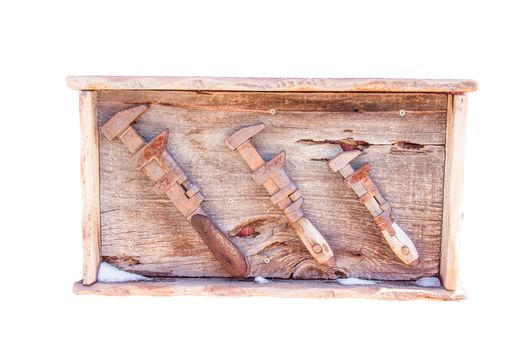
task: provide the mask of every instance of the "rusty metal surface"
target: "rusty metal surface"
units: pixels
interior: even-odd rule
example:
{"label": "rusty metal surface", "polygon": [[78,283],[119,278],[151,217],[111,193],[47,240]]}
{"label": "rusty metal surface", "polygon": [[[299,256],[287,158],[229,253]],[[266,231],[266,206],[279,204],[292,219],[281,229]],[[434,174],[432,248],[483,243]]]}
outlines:
{"label": "rusty metal surface", "polygon": [[130,160],[134,167],[141,169],[147,164],[155,158],[156,159],[160,160],[161,155],[166,148],[169,133],[168,128],[158,135],[151,141],[145,146],[132,156]]}
{"label": "rusty metal surface", "polygon": [[244,255],[240,251],[215,225],[206,215],[196,214],[192,216],[190,221],[192,226],[200,236],[212,253],[225,269],[234,277],[242,277],[247,275],[249,271],[248,264]]}

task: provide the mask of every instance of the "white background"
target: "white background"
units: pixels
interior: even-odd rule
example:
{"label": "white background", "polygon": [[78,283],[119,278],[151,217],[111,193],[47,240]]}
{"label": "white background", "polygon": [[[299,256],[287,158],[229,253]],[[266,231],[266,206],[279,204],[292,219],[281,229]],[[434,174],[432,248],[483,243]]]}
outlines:
{"label": "white background", "polygon": [[[418,2],[374,1],[317,3],[274,1],[226,3],[135,1],[112,2],[91,0],[80,2],[30,1],[3,2],[0,6],[1,172],[0,257],[1,269],[0,349],[36,347],[74,348],[244,348],[248,349],[309,348],[430,348],[496,346],[506,349],[526,348],[525,255],[527,229],[525,171],[521,169],[525,160],[527,56],[525,10],[511,2]],[[82,252],[80,226],[81,194],[79,175],[79,132],[77,92],[66,88],[66,75],[109,75],[201,75],[210,76],[464,78],[479,80],[480,90],[470,94],[466,151],[465,220],[461,244],[463,283],[470,296],[463,302],[275,299],[271,298],[144,297],[114,298],[73,295],[72,283],[81,278]]]}

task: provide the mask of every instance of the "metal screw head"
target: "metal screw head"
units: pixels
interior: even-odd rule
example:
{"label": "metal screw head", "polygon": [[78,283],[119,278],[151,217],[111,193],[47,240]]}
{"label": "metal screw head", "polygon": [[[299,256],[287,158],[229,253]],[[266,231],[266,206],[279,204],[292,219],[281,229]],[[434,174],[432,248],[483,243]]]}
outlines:
{"label": "metal screw head", "polygon": [[269,113],[273,115],[277,112],[276,111],[275,109],[269,109]]}
{"label": "metal screw head", "polygon": [[266,264],[270,263],[270,259],[267,257],[265,258],[264,259],[264,263]]}
{"label": "metal screw head", "polygon": [[400,116],[403,116],[401,117],[405,116],[406,113],[404,109],[401,109],[399,112]]}
{"label": "metal screw head", "polygon": [[404,246],[401,248],[401,252],[406,255],[408,255],[410,251],[408,247],[406,246]]}
{"label": "metal screw head", "polygon": [[322,247],[320,245],[316,244],[312,247],[312,248],[314,252],[318,254],[319,253],[322,251]]}

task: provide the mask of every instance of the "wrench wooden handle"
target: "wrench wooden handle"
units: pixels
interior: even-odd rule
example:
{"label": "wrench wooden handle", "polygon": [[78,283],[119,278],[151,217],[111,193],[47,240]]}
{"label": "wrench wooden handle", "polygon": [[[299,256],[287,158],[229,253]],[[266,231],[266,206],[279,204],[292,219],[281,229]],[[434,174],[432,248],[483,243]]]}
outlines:
{"label": "wrench wooden handle", "polygon": [[291,224],[293,228],[305,246],[313,257],[320,263],[330,266],[335,266],[336,263],[336,259],[329,245],[323,236],[307,217],[303,216],[295,222]]}
{"label": "wrench wooden handle", "polygon": [[234,277],[243,277],[247,275],[249,271],[248,264],[245,257],[241,252],[217,226],[205,215],[200,214],[196,214],[191,217],[190,221],[192,226],[196,231],[215,257],[226,270]]}
{"label": "wrench wooden handle", "polygon": [[420,261],[419,256],[414,244],[405,232],[401,229],[397,223],[393,222],[392,227],[396,234],[392,235],[386,230],[381,230],[383,236],[396,256],[404,263],[407,265],[414,267],[418,265]]}

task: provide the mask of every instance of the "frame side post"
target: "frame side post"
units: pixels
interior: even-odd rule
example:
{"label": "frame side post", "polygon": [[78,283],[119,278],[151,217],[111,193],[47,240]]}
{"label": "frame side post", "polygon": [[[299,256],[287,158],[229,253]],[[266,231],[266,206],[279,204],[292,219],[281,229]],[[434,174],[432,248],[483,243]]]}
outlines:
{"label": "frame side post", "polygon": [[80,91],[79,99],[81,134],[81,177],[83,201],[82,222],[82,235],[84,260],[83,265],[83,277],[82,284],[89,285],[96,283],[101,260],[100,251],[100,212],[99,189],[99,140],[96,105],[97,101],[97,91]]}
{"label": "frame side post", "polygon": [[444,182],[444,200],[442,234],[440,275],[444,288],[448,290],[457,290],[459,287],[458,270],[458,236],[461,225],[462,217],[462,203],[464,148],[464,141],[466,121],[466,115],[467,95],[448,95],[448,102],[446,132],[446,154]]}

